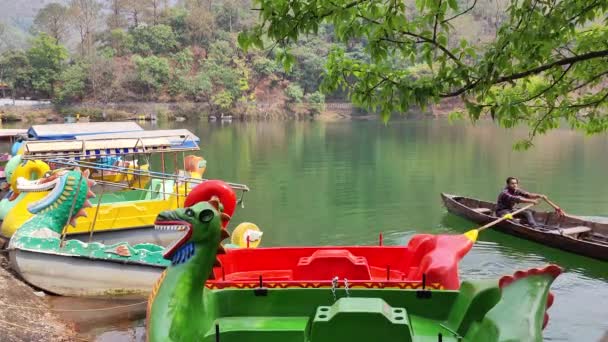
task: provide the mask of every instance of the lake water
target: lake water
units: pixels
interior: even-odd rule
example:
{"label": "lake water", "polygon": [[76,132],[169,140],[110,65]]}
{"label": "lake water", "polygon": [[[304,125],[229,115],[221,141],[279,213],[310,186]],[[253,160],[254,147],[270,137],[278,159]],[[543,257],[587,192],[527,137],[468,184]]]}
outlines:
{"label": "lake water", "polygon": [[[170,124],[162,128],[188,128],[201,136],[202,154],[208,162],[206,177],[248,184],[252,191],[245,196],[245,209],[238,209],[231,226],[244,221],[254,222],[264,231],[263,246],[376,244],[379,233],[383,233],[385,244],[403,245],[416,233],[462,233],[476,225],[447,213],[442,205],[439,194],[445,191],[494,201],[507,176],[518,175],[522,187],[530,191],[546,193],[569,213],[587,216],[608,216],[608,136],[587,137],[568,130],[559,130],[537,139],[535,147],[525,152],[512,151],[512,143],[528,134],[525,129],[505,130],[497,128],[490,122],[482,122],[474,126],[464,122],[451,124],[446,120],[410,120],[392,122],[387,125],[375,122],[289,122]],[[598,341],[608,330],[608,263],[574,255],[487,229],[461,264],[462,279],[494,278],[520,270],[555,263],[566,269],[554,284],[555,303],[549,310],[550,320],[544,336],[551,341]],[[80,325],[84,335],[95,334],[98,341],[128,341],[144,339],[141,315],[122,312],[120,324]]]}

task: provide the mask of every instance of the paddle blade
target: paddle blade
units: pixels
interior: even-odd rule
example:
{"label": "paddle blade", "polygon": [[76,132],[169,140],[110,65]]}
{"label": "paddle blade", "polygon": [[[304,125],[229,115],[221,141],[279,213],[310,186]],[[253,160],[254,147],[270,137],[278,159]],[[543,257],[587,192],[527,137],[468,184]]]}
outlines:
{"label": "paddle blade", "polygon": [[477,240],[479,232],[477,229],[473,229],[464,233],[463,235],[468,238],[468,239],[474,243]]}

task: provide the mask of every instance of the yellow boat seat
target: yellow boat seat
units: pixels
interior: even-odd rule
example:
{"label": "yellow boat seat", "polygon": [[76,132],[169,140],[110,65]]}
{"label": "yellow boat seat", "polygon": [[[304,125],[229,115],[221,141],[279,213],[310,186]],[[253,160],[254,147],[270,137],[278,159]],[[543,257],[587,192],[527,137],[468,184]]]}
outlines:
{"label": "yellow boat seat", "polygon": [[[150,185],[149,190],[146,194],[144,198],[146,200],[159,200],[163,198],[163,193],[164,191],[166,196],[174,191],[175,182],[174,180],[170,180],[152,179]],[[163,190],[163,183],[165,184]]]}

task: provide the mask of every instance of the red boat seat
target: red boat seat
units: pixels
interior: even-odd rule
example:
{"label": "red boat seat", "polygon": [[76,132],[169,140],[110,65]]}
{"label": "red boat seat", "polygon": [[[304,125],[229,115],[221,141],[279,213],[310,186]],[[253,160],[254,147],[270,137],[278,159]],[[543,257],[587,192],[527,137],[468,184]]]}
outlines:
{"label": "red boat seat", "polygon": [[[398,270],[390,269],[386,267],[377,267],[371,266],[370,271],[372,278],[372,280],[377,281],[391,280],[393,281],[402,280],[406,279],[405,274]],[[389,273],[388,275],[387,277],[387,273]]]}
{"label": "red boat seat", "polygon": [[343,249],[327,249],[325,250],[317,250],[309,257],[301,257],[294,271],[294,280],[330,280],[337,276],[342,280],[344,278],[355,280],[371,280],[370,268],[366,258],[353,255],[350,251]]}

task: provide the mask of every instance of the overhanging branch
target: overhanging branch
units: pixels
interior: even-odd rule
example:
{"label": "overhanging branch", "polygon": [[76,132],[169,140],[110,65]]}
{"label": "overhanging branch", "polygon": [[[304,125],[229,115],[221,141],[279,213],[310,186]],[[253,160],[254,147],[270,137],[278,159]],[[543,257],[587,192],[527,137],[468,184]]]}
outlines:
{"label": "overhanging branch", "polygon": [[[568,65],[596,58],[608,57],[608,50],[600,50],[558,60],[544,65],[521,72],[497,78],[496,80],[492,82],[493,85],[516,80],[529,76],[538,74],[555,67],[560,66]],[[440,94],[440,97],[452,97],[460,95],[476,87],[479,83],[479,80],[466,85],[463,87],[451,92],[443,94]]]}

